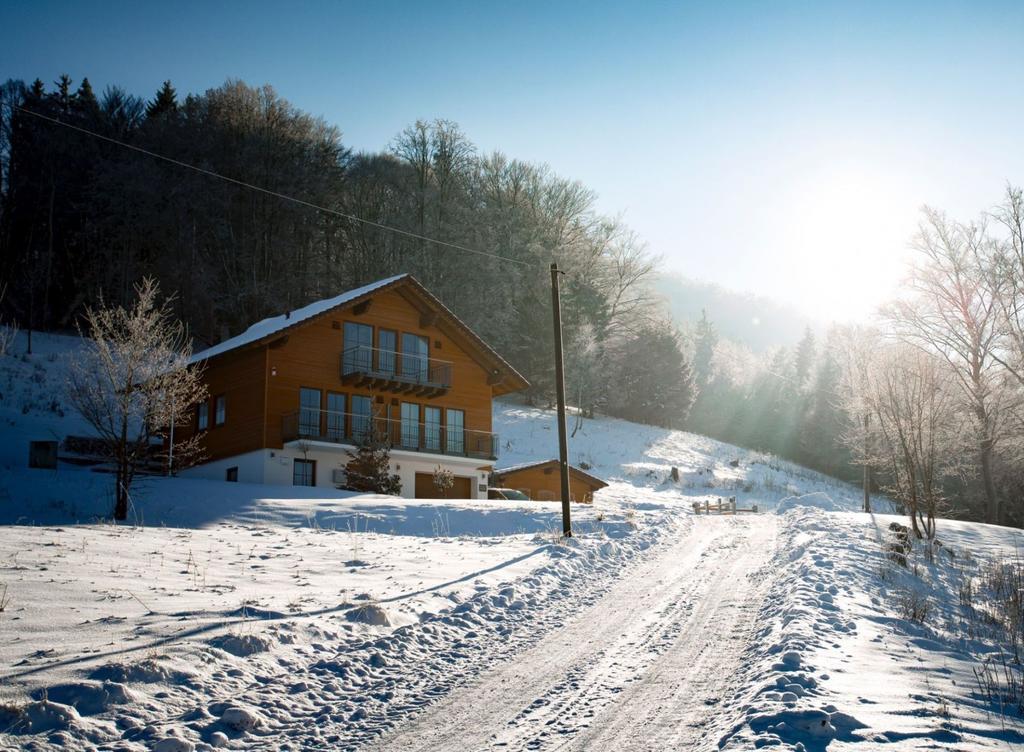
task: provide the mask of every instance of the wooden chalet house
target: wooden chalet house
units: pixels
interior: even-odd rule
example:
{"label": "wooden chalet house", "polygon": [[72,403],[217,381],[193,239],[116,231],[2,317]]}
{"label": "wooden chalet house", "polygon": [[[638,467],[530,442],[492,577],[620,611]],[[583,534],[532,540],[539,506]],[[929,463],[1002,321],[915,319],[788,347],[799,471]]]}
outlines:
{"label": "wooden chalet house", "polygon": [[403,497],[433,497],[433,473],[438,464],[452,471],[456,485],[447,494],[453,498],[486,498],[487,479],[498,453],[498,437],[492,431],[492,398],[528,387],[528,382],[412,276],[404,274],[375,282],[291,312],[258,322],[241,334],[193,356],[192,363],[202,363],[210,398],[199,405],[189,430],[202,432],[206,461],[181,473],[187,476],[255,483],[333,487],[343,483],[349,450],[370,430],[378,430],[391,444],[391,471],[401,476]]}

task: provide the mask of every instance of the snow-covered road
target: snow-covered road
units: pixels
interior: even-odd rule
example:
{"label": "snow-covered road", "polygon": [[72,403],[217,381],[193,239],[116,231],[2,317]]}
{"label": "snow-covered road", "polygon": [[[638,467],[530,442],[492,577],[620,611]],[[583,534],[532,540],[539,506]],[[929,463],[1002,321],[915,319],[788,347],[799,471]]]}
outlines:
{"label": "snow-covered road", "polygon": [[715,718],[726,699],[764,593],[762,571],[775,546],[776,517],[760,515],[755,517],[699,517],[686,535],[635,566],[597,602],[548,634],[521,655],[495,665],[381,740],[372,748],[383,751],[512,749],[609,750],[699,749],[717,742]]}

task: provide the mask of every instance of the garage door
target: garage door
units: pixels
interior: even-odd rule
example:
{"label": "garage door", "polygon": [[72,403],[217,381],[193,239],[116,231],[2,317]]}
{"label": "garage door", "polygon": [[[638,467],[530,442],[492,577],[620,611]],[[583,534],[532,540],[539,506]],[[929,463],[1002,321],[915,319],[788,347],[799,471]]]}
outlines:
{"label": "garage door", "polygon": [[[416,473],[415,480],[415,498],[442,498],[433,483],[433,475],[429,473]],[[446,493],[446,498],[455,499],[467,499],[471,497],[473,477],[454,476],[454,486]]]}

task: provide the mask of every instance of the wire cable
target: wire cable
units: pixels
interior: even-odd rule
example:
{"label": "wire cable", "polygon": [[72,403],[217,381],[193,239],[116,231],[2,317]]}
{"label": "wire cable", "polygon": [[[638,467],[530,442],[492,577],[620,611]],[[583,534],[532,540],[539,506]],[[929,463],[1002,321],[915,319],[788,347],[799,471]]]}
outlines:
{"label": "wire cable", "polygon": [[456,250],[524,266],[535,266],[529,262],[441,240],[387,225],[316,204],[296,197],[256,185],[197,166],[90,130],[31,110],[10,102],[11,108],[40,119],[99,139],[193,171],[319,211],[362,224]]}

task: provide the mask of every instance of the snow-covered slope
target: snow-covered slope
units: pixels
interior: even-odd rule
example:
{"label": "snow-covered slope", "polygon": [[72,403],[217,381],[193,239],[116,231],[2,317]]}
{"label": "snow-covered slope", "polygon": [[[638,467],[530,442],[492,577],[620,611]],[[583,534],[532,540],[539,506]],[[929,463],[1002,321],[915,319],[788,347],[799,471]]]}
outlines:
{"label": "snow-covered slope", "polygon": [[[714,502],[734,496],[740,509],[757,505],[760,510],[773,510],[785,499],[789,505],[817,506],[823,503],[831,508],[856,510],[861,507],[860,491],[846,483],[764,453],[747,450],[692,433],[647,426],[598,415],[596,419],[584,419],[570,442],[569,461],[610,482],[610,488],[598,492],[597,500],[637,489],[656,498]],[[531,461],[557,457],[557,423],[553,411],[520,406],[513,402],[498,401],[495,413],[495,430],[499,433],[501,444],[500,468]],[[570,416],[570,431],[575,427],[575,416]],[[678,470],[678,481],[672,478],[673,467]],[[792,497],[809,496],[799,501]]]}

